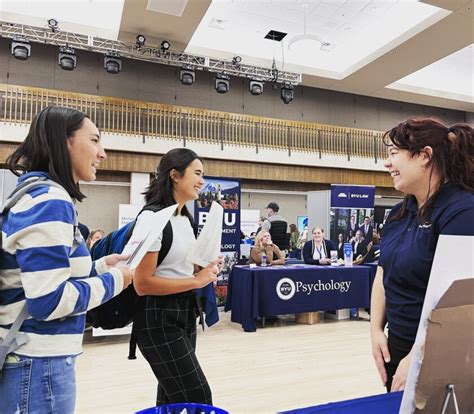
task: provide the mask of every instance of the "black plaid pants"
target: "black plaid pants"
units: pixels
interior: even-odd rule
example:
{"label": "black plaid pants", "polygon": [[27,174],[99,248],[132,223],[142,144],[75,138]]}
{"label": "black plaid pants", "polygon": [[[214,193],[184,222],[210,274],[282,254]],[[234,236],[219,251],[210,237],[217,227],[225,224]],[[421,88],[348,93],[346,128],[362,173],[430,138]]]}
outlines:
{"label": "black plaid pants", "polygon": [[156,406],[164,404],[189,402],[213,405],[210,387],[197,359],[195,352],[196,344],[196,319],[199,313],[196,295],[194,291],[190,291],[171,295],[159,296],[147,296],[143,298],[143,308],[134,318],[134,331],[139,349],[150,365],[158,381]]}

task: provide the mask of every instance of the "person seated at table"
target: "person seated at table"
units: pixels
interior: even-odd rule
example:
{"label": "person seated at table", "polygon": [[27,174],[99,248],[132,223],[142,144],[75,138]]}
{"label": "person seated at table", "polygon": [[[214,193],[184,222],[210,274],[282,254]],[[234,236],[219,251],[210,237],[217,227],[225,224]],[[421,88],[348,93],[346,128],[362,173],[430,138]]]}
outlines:
{"label": "person seated at table", "polygon": [[271,236],[269,232],[262,229],[257,235],[255,239],[255,244],[251,251],[250,256],[250,264],[254,263],[261,266],[262,260],[262,254],[265,253],[266,255],[266,261],[267,265],[283,265],[285,262],[285,255],[272,241]]}
{"label": "person seated at table", "polygon": [[331,263],[330,256],[330,250],[337,250],[335,244],[330,240],[324,239],[324,230],[320,227],[315,227],[312,231],[312,240],[306,242],[303,248],[303,259],[305,264],[322,265],[327,265]]}

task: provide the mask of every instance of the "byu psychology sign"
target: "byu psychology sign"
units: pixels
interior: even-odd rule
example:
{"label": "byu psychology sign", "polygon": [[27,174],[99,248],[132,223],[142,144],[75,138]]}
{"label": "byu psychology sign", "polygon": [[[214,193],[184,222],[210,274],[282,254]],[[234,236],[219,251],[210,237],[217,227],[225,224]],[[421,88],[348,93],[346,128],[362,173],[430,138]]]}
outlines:
{"label": "byu psychology sign", "polygon": [[351,280],[336,281],[332,279],[324,281],[320,279],[314,282],[304,282],[300,280],[296,280],[286,277],[279,280],[276,286],[276,292],[279,298],[283,300],[289,300],[298,294],[308,296],[318,294],[322,292],[329,292],[348,293],[352,282]]}

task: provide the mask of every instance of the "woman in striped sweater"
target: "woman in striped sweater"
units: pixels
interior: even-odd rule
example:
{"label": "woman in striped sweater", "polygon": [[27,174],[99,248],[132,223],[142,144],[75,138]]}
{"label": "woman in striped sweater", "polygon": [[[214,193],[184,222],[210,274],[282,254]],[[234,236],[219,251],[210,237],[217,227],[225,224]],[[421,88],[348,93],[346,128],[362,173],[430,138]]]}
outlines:
{"label": "woman in striped sweater", "polygon": [[130,284],[132,275],[130,270],[112,267],[125,258],[118,255],[108,256],[92,263],[84,241],[78,232],[74,202],[86,197],[81,193],[78,181],[94,181],[97,167],[106,156],[101,144],[99,131],[86,115],[74,109],[59,107],[46,107],[35,117],[25,140],[7,160],[10,170],[20,176],[19,184],[42,177],[54,181],[58,186],[45,183],[34,187],[20,198],[5,215],[2,227],[3,246],[0,255],[0,340],[4,338],[26,302],[27,315],[19,332],[28,341],[7,355],[0,380],[0,411],[7,413],[73,413],[75,404],[75,358],[81,351],[86,311],[112,298]]}

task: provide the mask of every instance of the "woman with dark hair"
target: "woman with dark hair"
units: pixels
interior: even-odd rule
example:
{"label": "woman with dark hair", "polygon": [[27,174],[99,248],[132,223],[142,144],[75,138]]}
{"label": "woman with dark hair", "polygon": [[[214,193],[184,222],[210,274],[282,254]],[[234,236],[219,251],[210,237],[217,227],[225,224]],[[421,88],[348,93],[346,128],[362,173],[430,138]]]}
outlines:
{"label": "woman with dark hair", "polygon": [[[161,158],[155,178],[145,193],[146,205],[164,208],[178,203],[177,211],[170,221],[172,229],[172,244],[163,261],[157,266],[160,249],[165,245],[164,232],[151,247],[135,271],[134,284],[136,291],[143,299],[143,308],[134,318],[134,333],[140,350],[150,365],[158,381],[156,405],[169,403],[190,402],[212,404],[211,390],[195,354],[196,342],[196,318],[200,314],[195,289],[203,287],[217,280],[218,266],[217,259],[201,270],[197,269],[185,259],[195,240],[191,217],[185,204],[198,198],[199,192],[204,184],[202,160],[192,151],[184,148],[170,150]],[[145,210],[138,217],[138,228],[141,219],[151,212]]]}
{"label": "woman with dark hair", "polygon": [[[86,311],[103,303],[119,293],[130,284],[132,275],[129,270],[112,267],[127,257],[116,255],[107,256],[92,263],[88,250],[78,229],[74,203],[84,198],[78,184],[79,180],[92,181],[96,178],[96,169],[106,156],[101,144],[99,131],[83,112],[71,108],[47,107],[34,118],[27,137],[7,160],[8,168],[17,175],[23,172],[19,179],[19,184],[38,182],[30,189],[5,213],[2,226],[3,244],[0,256],[0,339],[4,339],[16,319],[21,325],[17,338],[18,347],[7,355],[0,380],[0,402],[2,412],[74,413],[76,395],[75,376],[75,358],[81,351]],[[39,179],[49,179],[55,183],[44,182],[39,183]]]}
{"label": "woman with dark hair", "polygon": [[[384,135],[384,142],[388,148],[388,158],[385,164],[393,179],[395,189],[406,194],[404,201],[392,209],[384,226],[379,263],[373,287],[371,303],[371,325],[372,351],[379,374],[388,391],[396,391],[404,388],[410,364],[412,347],[415,340],[439,235],[474,235],[474,136],[472,127],[461,123],[448,127],[438,120],[428,119],[411,119],[399,124]],[[388,322],[388,340],[384,332],[384,328]]]}
{"label": "woman with dark hair", "polygon": [[306,242],[303,248],[303,259],[305,264],[322,265],[328,265],[331,263],[330,252],[332,250],[337,250],[333,242],[330,240],[324,238],[324,230],[320,227],[315,227],[312,231],[312,239]]}

